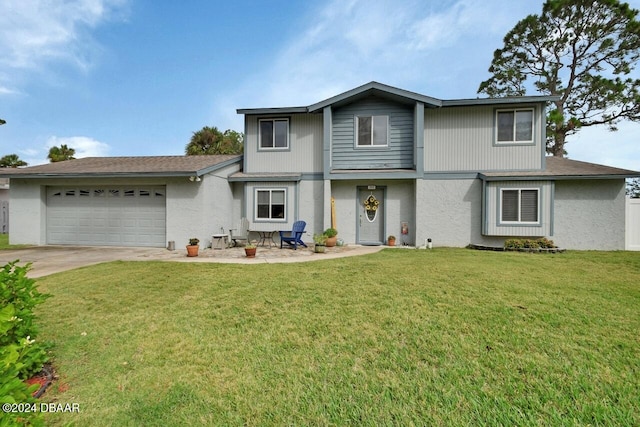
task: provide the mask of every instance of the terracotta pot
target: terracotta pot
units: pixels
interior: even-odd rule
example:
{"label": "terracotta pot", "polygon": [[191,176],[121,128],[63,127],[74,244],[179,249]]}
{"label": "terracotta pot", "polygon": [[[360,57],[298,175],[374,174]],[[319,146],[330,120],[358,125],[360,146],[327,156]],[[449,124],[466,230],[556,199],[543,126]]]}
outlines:
{"label": "terracotta pot", "polygon": [[245,251],[246,257],[251,258],[255,258],[257,248],[245,248]]}
{"label": "terracotta pot", "polygon": [[186,246],[187,252],[187,256],[190,257],[194,257],[198,256],[199,248],[199,246],[197,245],[188,245]]}
{"label": "terracotta pot", "polygon": [[328,247],[332,247],[336,246],[337,240],[337,236],[332,236],[334,237],[329,237],[326,239],[325,246]]}
{"label": "terracotta pot", "polygon": [[388,246],[395,246],[396,242],[396,240],[394,239],[388,239]]}

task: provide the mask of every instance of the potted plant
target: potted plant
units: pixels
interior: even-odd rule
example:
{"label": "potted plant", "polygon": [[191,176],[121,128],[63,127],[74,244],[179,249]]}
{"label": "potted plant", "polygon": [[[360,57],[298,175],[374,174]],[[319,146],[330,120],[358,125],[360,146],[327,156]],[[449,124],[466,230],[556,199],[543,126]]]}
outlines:
{"label": "potted plant", "polygon": [[257,249],[256,245],[252,242],[248,242],[246,246],[245,244],[244,250],[245,248],[245,254],[247,258],[255,258],[256,253]]}
{"label": "potted plant", "polygon": [[315,245],[314,248],[315,253],[325,253],[326,249],[326,245],[327,237],[325,234],[315,234],[313,237]]}
{"label": "potted plant", "polygon": [[328,247],[332,247],[336,246],[337,238],[338,231],[334,228],[329,228],[325,230],[323,234],[327,237],[326,242],[326,246]]}
{"label": "potted plant", "polygon": [[389,235],[387,241],[388,246],[395,246],[396,244],[396,237],[393,235]]}
{"label": "potted plant", "polygon": [[190,257],[194,257],[198,256],[199,250],[199,239],[197,238],[190,238],[189,241],[189,245],[186,246],[187,252],[187,256]]}

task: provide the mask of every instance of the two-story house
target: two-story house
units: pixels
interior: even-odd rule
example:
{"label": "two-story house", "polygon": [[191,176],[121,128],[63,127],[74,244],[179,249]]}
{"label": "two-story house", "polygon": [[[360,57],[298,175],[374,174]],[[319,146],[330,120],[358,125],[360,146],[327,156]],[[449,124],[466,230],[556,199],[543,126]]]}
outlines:
{"label": "two-story house", "polygon": [[443,100],[372,82],[317,103],[301,107],[238,109],[244,116],[245,156],[192,156],[88,158],[0,172],[11,179],[11,243],[161,246],[172,240],[182,247],[191,236],[207,242],[213,234],[229,228],[246,216],[255,231],[288,230],[297,219],[306,220],[308,236],[319,233],[335,222],[339,237],[349,244],[380,245],[392,234],[402,243],[421,247],[430,238],[434,246],[465,246],[469,243],[502,246],[506,237],[550,237],[561,247],[579,249],[625,249],[625,178],[640,176],[640,172],[545,156],[545,105],[554,98],[543,96],[488,99]]}
{"label": "two-story house", "polygon": [[286,229],[296,219],[305,219],[315,233],[330,226],[332,199],[335,205],[335,221],[341,237],[347,242],[369,245],[381,245],[388,235],[396,235],[402,243],[420,246],[430,239],[434,245],[464,246],[470,243],[502,246],[506,237],[550,237],[563,247],[586,249],[624,249],[625,177],[638,176],[637,172],[545,156],[545,105],[554,98],[545,96],[487,99],[441,100],[372,82],[307,107],[240,109],[237,113],[244,114],[246,142],[243,171],[230,176],[229,181],[244,184],[243,213],[257,226]]}

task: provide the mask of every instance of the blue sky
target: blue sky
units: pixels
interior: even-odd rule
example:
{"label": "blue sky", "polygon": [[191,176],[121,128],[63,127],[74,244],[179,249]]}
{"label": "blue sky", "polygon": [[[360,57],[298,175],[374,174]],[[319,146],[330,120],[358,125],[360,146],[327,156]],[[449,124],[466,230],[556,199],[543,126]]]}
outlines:
{"label": "blue sky", "polygon": [[[501,47],[504,35],[526,14],[541,12],[543,0],[390,0],[280,1],[134,0],[3,0],[0,29],[0,117],[8,122],[0,128],[0,155],[15,153],[31,165],[45,163],[49,147],[64,144],[76,149],[78,157],[97,156],[181,155],[193,132],[207,126],[243,131],[242,117],[236,114],[236,108],[297,106],[309,105],[373,80],[441,99],[475,98],[479,83],[489,77],[488,70],[494,49]],[[587,128],[566,145],[570,158],[640,171],[640,124],[624,123],[617,133]],[[638,10],[640,0],[628,2]]]}

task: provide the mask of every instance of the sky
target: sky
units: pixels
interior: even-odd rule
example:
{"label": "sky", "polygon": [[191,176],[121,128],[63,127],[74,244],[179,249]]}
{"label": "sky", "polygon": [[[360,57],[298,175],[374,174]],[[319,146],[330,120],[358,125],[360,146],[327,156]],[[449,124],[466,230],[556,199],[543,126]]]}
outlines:
{"label": "sky", "polygon": [[[541,13],[543,0],[329,0],[325,1],[97,0],[0,0],[0,117],[8,122],[0,128],[0,156],[14,153],[31,165],[46,163],[49,147],[65,144],[76,150],[76,157],[103,156],[182,155],[193,133],[205,126],[243,131],[243,119],[235,110],[241,108],[307,106],[369,82],[375,81],[440,99],[476,98],[479,84],[490,76],[488,70],[495,49],[502,47],[504,35],[524,16]],[[640,171],[640,124],[626,122],[614,134],[604,129],[585,128],[566,144],[569,158]],[[640,10],[640,0],[631,0],[629,5]]]}

